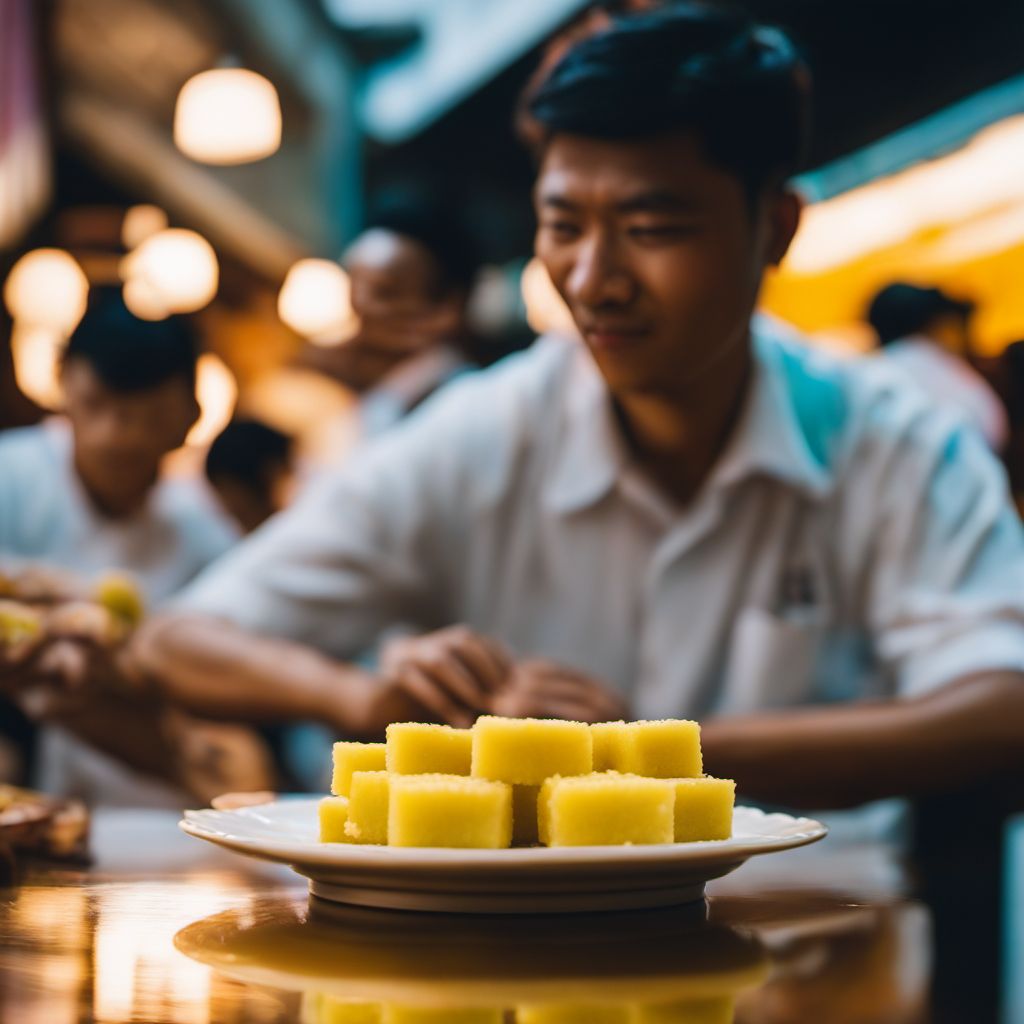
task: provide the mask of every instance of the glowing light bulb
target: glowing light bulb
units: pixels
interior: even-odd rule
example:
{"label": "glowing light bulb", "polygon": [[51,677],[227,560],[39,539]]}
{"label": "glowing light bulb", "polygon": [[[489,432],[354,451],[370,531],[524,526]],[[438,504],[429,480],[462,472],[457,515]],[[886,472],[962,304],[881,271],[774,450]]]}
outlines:
{"label": "glowing light bulb", "polygon": [[333,261],[321,259],[304,259],[296,262],[286,276],[278,297],[278,312],[282,321],[297,332],[315,343],[329,345],[342,341],[352,333],[355,317],[351,304],[349,277],[340,265]]}
{"label": "glowing light bulb", "polygon": [[224,68],[205,71],[194,76],[185,83],[178,96],[174,121],[174,140],[179,149],[193,159],[210,164],[229,165],[262,159],[274,153],[280,146],[282,126],[281,109],[276,89],[268,79],[248,69]]}
{"label": "glowing light bulb", "polygon": [[218,261],[212,246],[198,233],[186,229],[170,228],[149,237],[124,261],[125,276],[128,284],[137,279],[144,283],[136,288],[137,295],[145,295],[143,302],[148,301],[154,310],[160,301],[168,312],[182,313],[195,311],[207,305],[216,295],[219,277]]}
{"label": "glowing light bulb", "polygon": [[88,281],[82,269],[70,254],[61,249],[44,248],[28,252],[16,262],[6,280],[3,293],[5,303],[12,317],[22,325],[42,328],[65,335],[69,335],[77,325],[85,311],[88,295]]}

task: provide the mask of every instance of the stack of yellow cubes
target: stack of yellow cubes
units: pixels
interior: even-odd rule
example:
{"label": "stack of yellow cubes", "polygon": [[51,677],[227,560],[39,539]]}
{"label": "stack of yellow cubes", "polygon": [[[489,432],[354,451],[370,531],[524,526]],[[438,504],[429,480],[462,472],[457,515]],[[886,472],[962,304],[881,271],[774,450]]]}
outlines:
{"label": "stack of yellow cubes", "polygon": [[731,833],[735,783],[703,775],[699,725],[695,722],[673,720],[588,724],[544,719],[512,719],[484,716],[469,730],[418,723],[389,725],[385,744],[335,743],[332,795],[319,806],[321,841],[416,847],[502,848],[539,842],[549,846],[648,844],[728,839]]}

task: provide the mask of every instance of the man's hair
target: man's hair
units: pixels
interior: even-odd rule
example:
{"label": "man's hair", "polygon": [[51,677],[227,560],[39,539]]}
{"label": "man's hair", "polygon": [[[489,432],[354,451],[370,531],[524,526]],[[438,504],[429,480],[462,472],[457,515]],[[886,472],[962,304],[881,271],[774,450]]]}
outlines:
{"label": "man's hair", "polygon": [[471,288],[481,265],[479,252],[463,223],[457,207],[453,204],[434,198],[430,199],[411,192],[389,194],[379,197],[370,210],[366,220],[366,229],[379,228],[415,241],[430,253],[439,270],[439,285],[442,291],[457,289],[467,291]]}
{"label": "man's hair", "polygon": [[292,452],[292,437],[260,421],[253,419],[238,418],[231,421],[212,442],[206,456],[205,473],[210,482],[226,478],[238,481],[254,489],[262,490],[269,482],[269,474],[276,465],[289,465]]}
{"label": "man's hair", "polygon": [[148,321],[137,318],[128,310],[118,292],[103,290],[94,294],[86,312],[70,338],[63,357],[65,364],[77,359],[86,362],[108,388],[120,392],[133,392],[151,389],[179,376],[190,388],[194,388],[198,353],[196,337],[188,322],[176,315],[161,321]]}
{"label": "man's hair", "polygon": [[906,337],[926,332],[930,324],[941,316],[950,315],[966,318],[970,316],[974,309],[973,303],[956,299],[936,288],[926,288],[902,282],[896,282],[884,287],[874,296],[867,310],[867,320],[876,333],[881,346],[885,346]]}
{"label": "man's hair", "polygon": [[527,89],[521,106],[520,129],[525,141],[539,153],[554,134],[564,133],[609,140],[629,140],[676,132],[690,133],[698,139],[708,160],[739,178],[749,195],[755,195],[766,185],[785,180],[801,167],[808,139],[811,75],[790,39],[781,30],[758,24],[739,9],[688,1],[665,4],[650,11],[606,18],[588,35],[570,44],[558,61]]}

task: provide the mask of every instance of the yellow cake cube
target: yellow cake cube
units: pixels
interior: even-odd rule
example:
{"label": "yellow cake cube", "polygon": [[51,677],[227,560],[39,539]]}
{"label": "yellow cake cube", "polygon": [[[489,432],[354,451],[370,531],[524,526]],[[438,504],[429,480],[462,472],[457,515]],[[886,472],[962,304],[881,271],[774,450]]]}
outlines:
{"label": "yellow cake cube", "polygon": [[624,749],[630,735],[630,724],[623,721],[590,724],[593,747],[593,771],[600,772],[612,770],[623,771],[625,760]]}
{"label": "yellow cake cube", "polygon": [[335,796],[329,796],[322,799],[319,803],[318,811],[319,823],[319,837],[321,842],[350,842],[345,833],[345,826],[348,820],[349,801],[347,797]]}
{"label": "yellow cake cube", "polygon": [[733,1024],[735,1017],[735,998],[730,995],[696,1000],[687,1000],[669,1003],[640,1005],[635,1008],[631,1024]]}
{"label": "yellow cake cube", "polygon": [[395,723],[387,726],[386,753],[386,767],[389,772],[397,774],[414,774],[433,773],[469,776],[471,765],[472,733],[470,729],[458,729],[443,725],[419,723]]}
{"label": "yellow cake cube", "polygon": [[303,999],[300,1019],[303,1024],[381,1024],[382,1012],[380,1004],[348,1001],[323,993],[307,993]]}
{"label": "yellow cake cube", "polygon": [[504,1024],[504,1011],[499,1008],[421,1008],[384,1006],[382,1017],[382,1024]]}
{"label": "yellow cake cube", "polygon": [[353,773],[359,771],[384,771],[386,766],[386,749],[384,743],[363,743],[342,741],[333,744],[333,770],[331,790],[334,795],[349,796]]}
{"label": "yellow cake cube", "polygon": [[539,834],[542,843],[549,846],[612,845],[672,843],[673,839],[674,782],[609,772],[569,778],[554,777],[544,782],[539,799]]}
{"label": "yellow cake cube", "polygon": [[492,716],[481,716],[472,728],[472,776],[519,785],[539,785],[552,775],[579,775],[592,771],[592,741],[589,727],[584,723],[542,719],[511,719]]}
{"label": "yellow cake cube", "polygon": [[456,775],[391,775],[388,827],[388,839],[391,846],[501,849],[510,846],[512,834],[512,787],[502,783]]}
{"label": "yellow cake cube", "polygon": [[700,728],[697,722],[685,720],[635,721],[627,725],[627,733],[622,742],[622,761],[617,770],[643,776],[662,779],[696,777],[702,776],[702,758],[700,742]]}
{"label": "yellow cake cube", "polygon": [[519,785],[512,785],[513,840],[513,845],[522,846],[534,845],[539,841],[538,830],[538,800],[541,786]]}
{"label": "yellow cake cube", "polygon": [[523,1006],[516,1009],[515,1024],[633,1024],[631,1008],[626,1006],[583,1004],[566,1004]]}
{"label": "yellow cake cube", "polygon": [[675,815],[674,834],[676,842],[727,839],[731,837],[735,792],[735,781],[705,776],[700,778],[672,780],[675,786]]}
{"label": "yellow cake cube", "polygon": [[385,771],[357,771],[352,774],[348,820],[345,825],[345,833],[349,840],[357,843],[386,845],[388,841],[389,795],[389,784],[391,776]]}

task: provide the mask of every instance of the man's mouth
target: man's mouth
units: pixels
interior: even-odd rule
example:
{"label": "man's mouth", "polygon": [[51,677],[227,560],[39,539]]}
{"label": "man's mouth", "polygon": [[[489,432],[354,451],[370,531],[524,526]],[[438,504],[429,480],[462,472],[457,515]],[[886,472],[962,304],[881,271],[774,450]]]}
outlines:
{"label": "man's mouth", "polygon": [[613,351],[633,346],[644,340],[650,333],[649,328],[632,325],[609,323],[594,323],[586,326],[583,330],[584,338],[590,347],[600,350]]}

